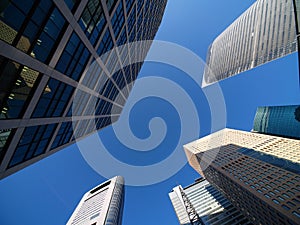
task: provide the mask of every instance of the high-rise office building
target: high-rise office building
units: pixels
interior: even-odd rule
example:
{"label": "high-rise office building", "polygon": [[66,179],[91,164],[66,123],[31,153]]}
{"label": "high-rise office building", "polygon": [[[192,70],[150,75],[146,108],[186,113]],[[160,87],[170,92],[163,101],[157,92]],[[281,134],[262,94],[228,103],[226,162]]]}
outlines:
{"label": "high-rise office building", "polygon": [[67,0],[44,0],[24,1],[13,0],[0,2],[0,8],[0,178],[7,176],[73,143],[79,138],[84,137],[108,125],[117,120],[119,116],[151,44],[151,41],[141,44],[137,47],[133,45],[125,45],[119,48],[114,48],[124,44],[143,40],[153,40],[161,21],[166,4],[166,0]]}
{"label": "high-rise office building", "polygon": [[124,181],[123,177],[117,176],[101,184],[84,194],[84,195],[71,216],[66,225],[122,225],[122,218],[124,203]]}
{"label": "high-rise office building", "polygon": [[293,1],[295,16],[296,33],[298,46],[298,58],[299,74],[299,83],[300,81],[300,0],[293,0]]}
{"label": "high-rise office building", "polygon": [[169,194],[171,201],[179,221],[180,225],[192,225],[196,224],[205,225],[227,224],[234,225],[242,225],[251,224],[247,218],[243,215],[226,199],[224,195],[211,185],[208,181],[203,178],[198,179],[192,184],[184,188],[180,185],[174,188]]}
{"label": "high-rise office building", "polygon": [[292,0],[257,0],[254,4],[239,17],[224,31],[213,41],[208,50],[206,62],[207,66],[204,73],[202,87],[224,79],[268,62],[291,53],[297,51],[297,46],[295,22],[294,9]]}
{"label": "high-rise office building", "polygon": [[256,113],[254,121],[253,130],[255,132],[267,134],[284,137],[292,138],[296,139],[300,139],[300,105],[291,105],[289,106],[276,106],[258,107]]}
{"label": "high-rise office building", "polygon": [[262,134],[229,129],[225,129],[190,143],[184,146],[185,151],[191,165],[195,169],[210,183],[223,193],[238,210],[248,217],[253,224],[300,224],[300,159],[299,152],[300,140],[290,139]]}

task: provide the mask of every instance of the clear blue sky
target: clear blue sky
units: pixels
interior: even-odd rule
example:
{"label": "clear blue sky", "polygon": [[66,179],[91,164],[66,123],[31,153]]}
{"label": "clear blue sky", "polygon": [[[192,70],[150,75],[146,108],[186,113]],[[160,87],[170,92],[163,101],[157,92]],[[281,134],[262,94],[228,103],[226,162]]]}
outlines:
{"label": "clear blue sky", "polygon": [[[7,178],[0,181],[0,225],[58,225],[66,223],[84,192],[106,180],[91,169],[83,159],[76,145],[73,145]],[[227,116],[227,127],[251,131],[253,118],[257,106],[295,104],[300,103],[297,57],[296,53],[272,62],[227,80],[220,82],[226,102]],[[209,45],[217,35],[255,1],[251,0],[217,0],[213,1],[205,0],[191,0],[187,1],[177,0],[169,0],[161,26],[155,39],[173,42],[188,48],[204,59]],[[162,117],[169,127],[167,137],[160,146],[150,153],[139,154],[123,147],[117,141],[110,128],[103,129],[99,135],[119,159],[134,165],[145,165],[162,160],[168,156],[176,144],[180,131],[179,116],[171,105],[161,99],[155,98],[148,98],[137,104],[130,119],[131,126],[137,136],[145,139],[149,134],[148,126],[149,118],[157,116]],[[126,187],[125,206],[123,218],[125,225],[138,225],[179,224],[168,197],[168,192],[178,184],[185,186],[192,183],[198,176],[187,164],[175,175],[164,181],[150,186]],[[177,83],[188,92],[192,99],[196,102],[201,124],[201,132],[190,140],[208,134],[210,130],[210,122],[209,109],[205,98],[197,86],[181,71],[161,65],[146,63],[141,72],[140,77],[158,74]]]}

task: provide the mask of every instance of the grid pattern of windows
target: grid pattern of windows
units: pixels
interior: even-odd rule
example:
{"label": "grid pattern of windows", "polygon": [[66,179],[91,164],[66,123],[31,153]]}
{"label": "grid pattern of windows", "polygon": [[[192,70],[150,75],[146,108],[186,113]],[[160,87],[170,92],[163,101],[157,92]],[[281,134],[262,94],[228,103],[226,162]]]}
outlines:
{"label": "grid pattern of windows", "polygon": [[182,189],[182,186],[175,187],[171,193],[168,193],[176,213],[179,220],[180,224],[185,225],[190,223],[187,216],[188,214],[187,210],[184,204],[183,205],[184,201],[181,195],[180,189],[183,191],[196,211],[196,212],[201,220],[202,224],[208,225],[219,224],[228,224],[235,225],[239,224],[242,225],[251,224],[246,217],[241,214],[229,201],[224,195],[210,184],[207,180],[201,178],[196,180],[194,184],[188,186]]}
{"label": "grid pattern of windows", "polygon": [[[27,104],[26,103],[32,96],[33,92],[37,85],[40,77],[40,73],[27,67],[28,66],[21,65],[2,56],[0,56],[0,115],[0,119],[16,118],[20,118]],[[45,87],[43,95],[47,93],[51,90],[47,87]]]}
{"label": "grid pattern of windows", "polygon": [[84,195],[68,221],[66,225],[92,224],[121,225],[124,203],[124,180],[121,176],[117,176],[101,184],[89,191]]}
{"label": "grid pattern of windows", "polygon": [[123,10],[123,5],[121,0],[117,8],[117,9],[114,14],[111,21],[115,36],[116,37],[118,37],[121,30],[124,24],[125,20]]}
{"label": "grid pattern of windows", "polygon": [[25,130],[15,151],[13,156],[9,164],[9,167],[11,167],[23,162],[23,161],[28,160],[34,157],[38,156],[42,154],[46,151],[47,146],[54,131],[57,125],[58,124],[50,124],[48,125],[37,126],[29,127],[25,128]]}
{"label": "grid pattern of windows", "polygon": [[79,80],[81,76],[89,58],[91,54],[90,53],[84,45],[77,34],[74,31],[60,58],[57,64],[56,69],[61,72],[68,76],[77,81]]}
{"label": "grid pattern of windows", "polygon": [[291,138],[300,139],[300,113],[299,113],[297,113],[297,109],[300,112],[300,105],[294,105],[292,106],[280,106],[260,107],[257,109],[255,117],[254,122],[253,130],[257,132],[267,134]]}
{"label": "grid pattern of windows", "polygon": [[69,142],[71,138],[73,133],[72,122],[63,122],[60,127],[53,143],[51,147],[51,149],[54,149],[65,144]]}
{"label": "grid pattern of windows", "polygon": [[[241,209],[245,215],[249,217],[253,223],[270,224],[286,224],[298,224],[300,220],[297,216],[300,212],[300,203],[299,199],[300,193],[299,159],[298,152],[300,144],[298,140],[289,139],[261,134],[228,129],[225,129],[186,145],[184,150],[197,156],[197,160],[190,161],[191,165],[201,173],[210,182],[224,192],[236,207]],[[267,221],[272,217],[272,221]]]}
{"label": "grid pattern of windows", "polygon": [[97,40],[98,40],[102,30],[103,30],[104,26],[106,23],[103,10],[99,0],[95,0],[93,1],[89,1],[83,12],[81,17],[79,21],[79,23],[81,27],[92,44],[95,45]]}
{"label": "grid pattern of windows", "polygon": [[214,40],[208,50],[206,62],[208,66],[205,70],[203,82],[204,86],[224,79],[255,67],[280,57],[282,57],[297,50],[296,36],[293,5],[293,0],[262,0],[256,2],[236,20],[222,33]]}
{"label": "grid pattern of windows", "polygon": [[62,116],[62,115],[75,88],[60,81],[50,78],[46,86],[47,87],[51,90],[47,93],[43,94],[40,98],[38,103],[32,115],[33,118],[48,117],[57,117]]}
{"label": "grid pattern of windows", "polygon": [[108,51],[110,51],[113,47],[113,41],[110,34],[109,29],[106,29],[106,30],[103,37],[97,50],[98,55],[100,56],[103,62],[107,62],[106,61],[107,58],[104,58],[103,55],[105,53]]}
{"label": "grid pattern of windows", "polygon": [[[294,225],[299,223],[299,219],[295,216],[286,216],[285,212],[285,205],[279,206],[280,202],[275,199],[265,201],[261,198],[253,191],[255,189],[250,190],[246,188],[241,185],[237,185],[236,181],[229,178],[221,172],[217,170],[212,167],[210,167],[205,171],[205,175],[208,181],[212,183],[221,191],[225,194],[227,198],[231,200],[235,206],[239,208],[243,214],[247,216],[252,223],[257,224],[274,224],[272,225],[281,224],[287,224]],[[295,203],[299,202],[297,198],[294,198],[290,200]],[[292,210],[292,214],[297,211]],[[214,179],[214,177],[218,177],[218,179]],[[261,194],[259,190],[257,194]],[[273,201],[275,204],[272,205]]]}
{"label": "grid pattern of windows", "polygon": [[[127,45],[118,50],[113,49],[130,41],[142,39],[143,34],[147,33],[147,39],[153,39],[160,23],[153,23],[141,24],[149,17],[151,21],[161,21],[166,4],[166,0],[161,1],[153,0],[142,1],[132,0],[108,0],[104,1],[94,0],[81,1],[73,0],[56,1],[50,0],[39,0],[29,1],[12,0],[1,3],[0,16],[0,45],[11,50],[12,54],[6,57],[4,52],[0,57],[0,147],[1,151],[0,164],[0,179],[34,162],[55,152],[65,146],[75,142],[77,138],[82,138],[116,121],[119,117],[133,83],[139,73],[142,63],[130,65],[130,59],[137,59],[143,61],[150,46],[146,45],[130,50]],[[51,127],[54,136],[30,136],[27,130],[35,128],[41,133]],[[33,145],[24,146],[26,139],[31,141]],[[2,125],[1,122],[6,119],[10,120]],[[137,20],[137,11],[141,19]],[[139,37],[134,33],[139,30]],[[129,37],[128,26],[131,32]],[[127,67],[122,69],[122,64]],[[128,19],[130,14],[130,26]],[[38,145],[38,151],[34,148]]]}
{"label": "grid pattern of windows", "polygon": [[19,1],[16,0],[12,1],[6,1],[1,8],[0,25],[0,39],[17,48],[31,56],[45,62],[49,62],[50,57],[53,55],[55,48],[59,42],[59,38],[62,36],[66,22],[63,16],[50,0],[40,1]]}

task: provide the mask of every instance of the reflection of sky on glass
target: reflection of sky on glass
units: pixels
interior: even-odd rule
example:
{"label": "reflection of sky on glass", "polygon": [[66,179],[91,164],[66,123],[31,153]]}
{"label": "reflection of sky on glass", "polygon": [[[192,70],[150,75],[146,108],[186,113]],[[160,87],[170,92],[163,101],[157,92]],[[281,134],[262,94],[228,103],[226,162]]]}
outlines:
{"label": "reflection of sky on glass", "polygon": [[[41,224],[48,225],[65,224],[81,197],[83,193],[105,180],[92,170],[83,159],[76,146],[71,146],[66,149],[7,178],[0,181],[0,207],[1,213],[0,224],[20,224],[24,225]],[[299,104],[297,53],[288,56],[257,68],[220,83],[225,97],[227,110],[227,127],[245,130],[251,130],[257,106],[272,105]],[[156,38],[162,40],[174,42],[190,49],[204,59],[209,45],[217,35],[223,31],[230,23],[255,1],[251,0],[203,1],[192,0],[188,3],[184,1],[169,0],[164,19]],[[187,165],[170,179],[155,185],[140,187],[126,187],[124,215],[124,225],[179,224],[167,194],[175,186],[179,184],[185,186],[193,182],[198,175]],[[209,134],[210,126],[209,109],[206,101],[198,86],[182,73],[174,69],[148,63],[143,69],[139,77],[158,75],[172,80],[180,84],[189,94],[197,104],[201,125],[200,136]],[[138,152],[128,151],[122,148],[113,136],[109,127],[99,133],[113,149],[113,154],[118,155],[120,159],[140,165],[148,164],[162,159],[168,156],[172,147],[176,144],[176,140],[169,141],[171,135],[163,142],[163,147],[146,153],[151,155],[150,159],[141,157]],[[144,123],[151,115],[141,113],[153,111],[164,116],[166,123],[178,118],[172,107],[161,99],[145,99],[131,112],[141,116],[131,120],[133,131],[140,137],[145,137],[149,134],[147,129],[148,123]],[[176,120],[174,124],[169,124],[172,129],[171,133],[176,138],[179,134],[177,130],[181,125]],[[133,154],[129,158],[126,154]],[[163,114],[166,110],[169,114]]]}

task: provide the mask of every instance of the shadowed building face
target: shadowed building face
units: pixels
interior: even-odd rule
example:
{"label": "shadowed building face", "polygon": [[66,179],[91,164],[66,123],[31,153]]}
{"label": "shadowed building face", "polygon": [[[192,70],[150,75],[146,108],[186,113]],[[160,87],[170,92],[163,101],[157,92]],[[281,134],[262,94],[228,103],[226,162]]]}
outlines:
{"label": "shadowed building face", "polygon": [[248,217],[251,222],[255,224],[279,224],[299,224],[300,220],[300,164],[299,151],[300,141],[284,138],[261,134],[229,129],[225,129],[195,141],[184,146],[187,155],[192,155],[191,165],[208,180],[211,184],[219,189],[232,203],[235,207]]}
{"label": "shadowed building face", "polygon": [[0,8],[0,178],[5,177],[67,146],[88,135],[109,125],[118,119],[152,42],[150,41],[136,48],[128,46],[113,50],[116,46],[121,46],[127,43],[144,40],[153,40],[161,21],[166,4],[166,0],[109,0],[105,1],[93,0],[80,1],[76,0],[67,0],[63,1],[51,0],[21,1],[1,1]]}

